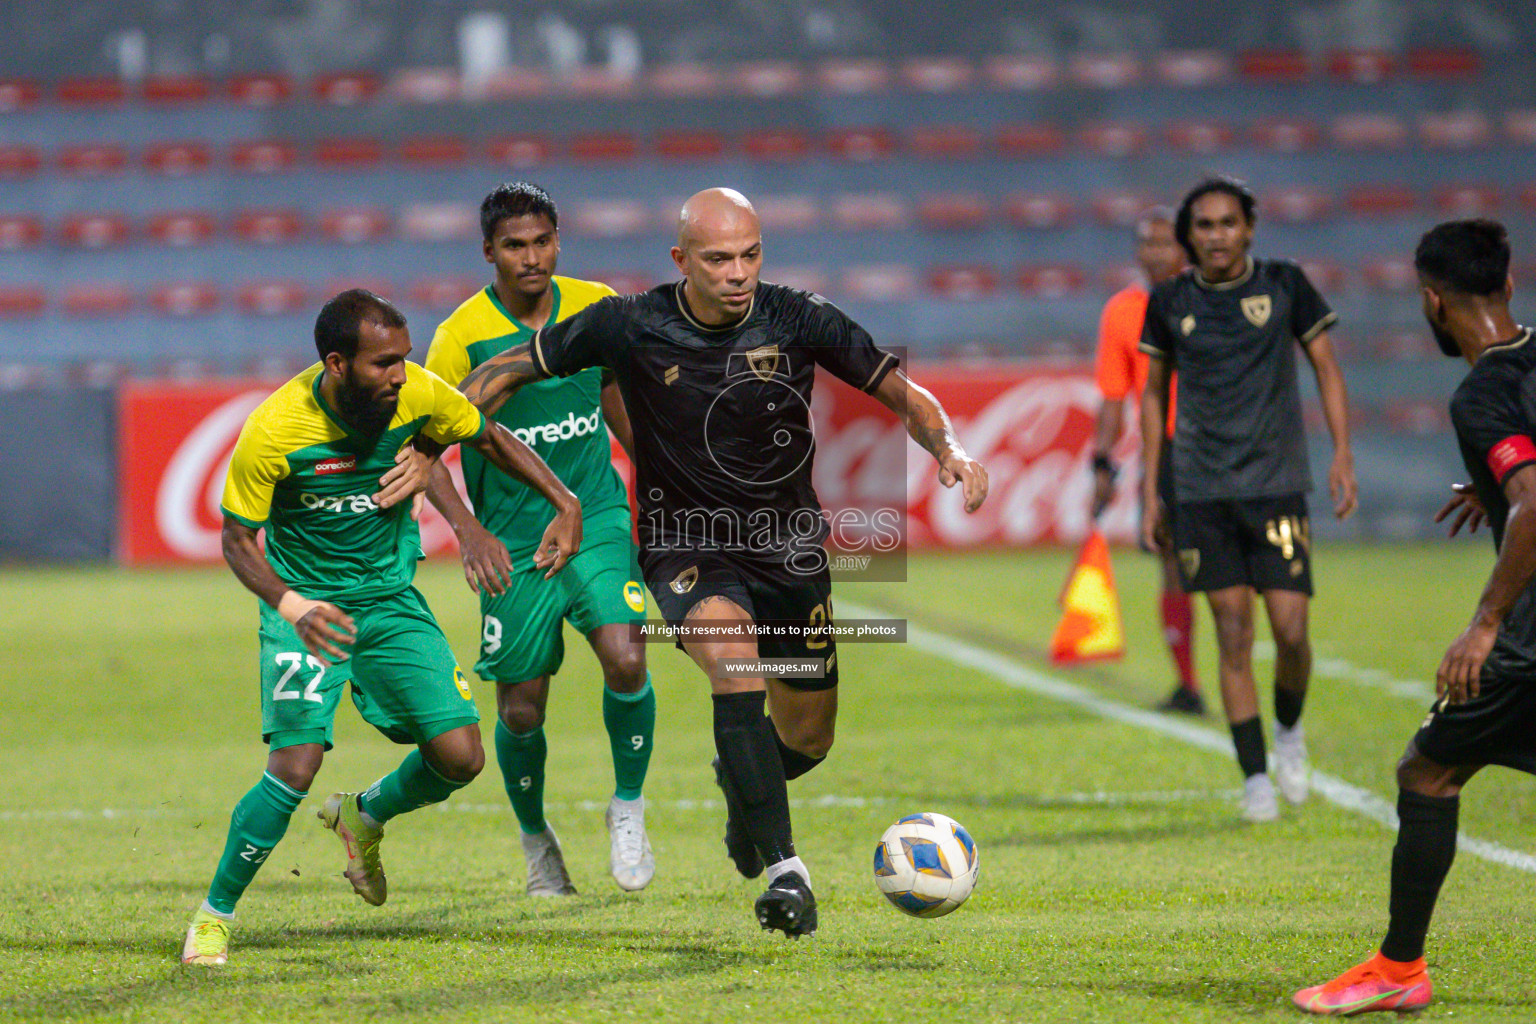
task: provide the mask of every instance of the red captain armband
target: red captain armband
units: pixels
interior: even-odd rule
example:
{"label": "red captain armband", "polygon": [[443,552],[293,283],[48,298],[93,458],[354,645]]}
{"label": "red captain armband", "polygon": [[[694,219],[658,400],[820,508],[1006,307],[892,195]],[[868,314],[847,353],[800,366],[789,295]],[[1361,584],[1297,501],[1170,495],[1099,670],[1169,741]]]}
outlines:
{"label": "red captain armband", "polygon": [[1508,475],[1515,469],[1528,463],[1536,462],[1536,444],[1530,437],[1523,435],[1512,435],[1494,445],[1488,453],[1487,462],[1497,481],[1502,485]]}

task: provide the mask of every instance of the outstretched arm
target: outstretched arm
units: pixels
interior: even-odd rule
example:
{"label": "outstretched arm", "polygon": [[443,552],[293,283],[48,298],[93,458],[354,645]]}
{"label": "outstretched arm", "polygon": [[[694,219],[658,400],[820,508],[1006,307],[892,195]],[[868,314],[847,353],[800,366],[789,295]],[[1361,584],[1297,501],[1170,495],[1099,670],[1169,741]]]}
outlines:
{"label": "outstretched arm", "polygon": [[529,344],[520,344],[484,362],[463,379],[458,388],[486,415],[493,415],[521,386],[549,377],[538,366]]}
{"label": "outstretched arm", "polygon": [[477,437],[466,442],[500,470],[538,491],[556,508],[557,514],[545,533],[535,557],[535,564],[540,568],[549,568],[545,578],[552,578],[579,549],[582,535],[581,508],[576,495],[560,481],[537,454],[498,423],[488,420],[485,430]]}
{"label": "outstretched arm", "polygon": [[1333,442],[1334,456],[1328,475],[1329,489],[1335,504],[1334,511],[1337,518],[1346,520],[1357,508],[1357,486],[1350,443],[1346,387],[1328,333],[1322,332],[1303,348],[1315,371],[1324,416]]}
{"label": "outstretched arm", "polygon": [[355,623],[351,617],[331,603],[303,598],[276,574],[258,543],[257,530],[226,515],[223,524],[221,538],[223,556],[238,580],[292,624],[307,649],[324,663],[344,660],[350,655],[337,644],[350,644],[356,640]]}
{"label": "outstretched arm", "polygon": [[481,524],[465,503],[454,484],[447,468],[439,462],[433,466],[425,495],[453,529],[459,545],[463,570],[468,584],[474,593],[502,594],[510,583],[512,570],[509,554],[504,544]]}
{"label": "outstretched arm", "polygon": [[873,393],[878,400],[901,418],[909,435],[935,458],[940,467],[939,480],[946,487],[953,487],[957,481],[962,482],[967,512],[975,512],[982,504],[988,491],[988,477],[984,467],[966,455],[942,406],[932,394],[911,380],[898,368],[887,373]]}

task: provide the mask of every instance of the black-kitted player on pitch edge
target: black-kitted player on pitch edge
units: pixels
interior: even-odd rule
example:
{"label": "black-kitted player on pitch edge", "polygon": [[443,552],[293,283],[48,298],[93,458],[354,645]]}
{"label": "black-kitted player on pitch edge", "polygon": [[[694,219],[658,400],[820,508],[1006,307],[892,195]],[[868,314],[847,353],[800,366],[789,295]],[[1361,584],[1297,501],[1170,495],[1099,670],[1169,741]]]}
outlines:
{"label": "black-kitted player on pitch edge", "polygon": [[1459,485],[1436,521],[1454,514],[1451,536],[1467,523],[1474,531],[1485,518],[1491,527],[1498,557],[1469,624],[1449,647],[1436,673],[1437,700],[1397,765],[1399,830],[1391,861],[1388,929],[1376,955],[1327,983],[1297,991],[1292,1001],[1307,1012],[1337,1016],[1375,1010],[1413,1011],[1429,1004],[1432,988],[1423,953],[1432,911],[1456,852],[1460,791],[1481,768],[1492,763],[1536,775],[1536,560],[1536,347],[1531,329],[1519,326],[1510,315],[1509,243],[1504,227],[1487,219],[1441,223],[1423,236],[1414,255],[1426,318],[1442,352],[1473,366],[1456,390],[1449,409],[1471,486]]}
{"label": "black-kitted player on pitch edge", "polygon": [[[710,679],[719,780],[728,806],[726,849],[747,878],[767,868],[770,888],[755,902],[758,922],[796,936],[816,930],[816,907],[807,869],[794,850],[786,782],[816,767],[831,748],[837,708],[836,642],[826,635],[756,641],[749,626],[761,620],[791,621],[817,628],[832,621],[825,541],[829,531],[811,483],[812,434],[808,406],[817,365],[874,396],[900,416],[911,436],[938,460],[942,484],[963,484],[966,508],[974,512],[987,495],[987,473],[964,453],[940,404],[896,367],[896,357],[877,348],[868,333],[819,296],[760,281],[762,232],[752,204],[735,191],[710,188],[684,204],[673,258],[684,279],[638,295],[607,298],[479,366],[460,386],[487,415],[526,383],[602,365],[615,374],[633,425],[642,571],[669,625],[726,624],[736,633],[712,639],[683,635],[681,646]],[[725,662],[757,659],[811,656],[824,664],[825,678],[801,680],[732,675]]]}

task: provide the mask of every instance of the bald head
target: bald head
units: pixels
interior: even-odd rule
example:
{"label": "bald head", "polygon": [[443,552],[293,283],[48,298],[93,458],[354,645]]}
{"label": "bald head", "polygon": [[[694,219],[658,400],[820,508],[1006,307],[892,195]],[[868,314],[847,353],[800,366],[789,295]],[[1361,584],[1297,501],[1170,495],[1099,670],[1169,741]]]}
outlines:
{"label": "bald head", "polygon": [[753,205],[740,193],[732,189],[716,187],[698,192],[687,200],[680,211],[678,227],[678,247],[685,251],[727,237],[760,233],[760,224]]}

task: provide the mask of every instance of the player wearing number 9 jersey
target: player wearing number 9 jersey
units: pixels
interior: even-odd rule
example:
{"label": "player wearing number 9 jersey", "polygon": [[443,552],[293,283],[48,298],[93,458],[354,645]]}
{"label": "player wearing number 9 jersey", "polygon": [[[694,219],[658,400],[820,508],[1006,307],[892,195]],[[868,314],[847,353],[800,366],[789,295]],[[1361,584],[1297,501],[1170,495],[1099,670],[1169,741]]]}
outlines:
{"label": "player wearing number 9 jersey", "polygon": [[[398,814],[441,801],[473,779],[483,765],[477,714],[470,689],[426,603],[411,584],[421,541],[406,498],[425,487],[428,460],[406,446],[468,443],[503,471],[526,480],[559,509],[543,540],[559,553],[540,559],[554,573],[580,545],[580,504],[529,448],[485,418],[447,383],[406,359],[411,349],[405,320],[388,302],[364,290],[341,293],[321,310],[314,330],[321,361],[282,386],[250,415],[234,448],[222,501],[224,556],[239,580],[259,596],[262,733],[270,752],[262,779],[237,804],[209,894],[188,927],[182,961],[207,966],[225,963],[234,906],[285,831],[331,744],[333,717],[347,683],[360,715],[391,739],[415,746],[398,767],[363,793],[337,793],[326,800],[318,816],[345,844],[352,887],[370,904],[384,903],[387,889],[379,852],[384,823]],[[258,543],[258,530],[266,530],[266,551]]]}

